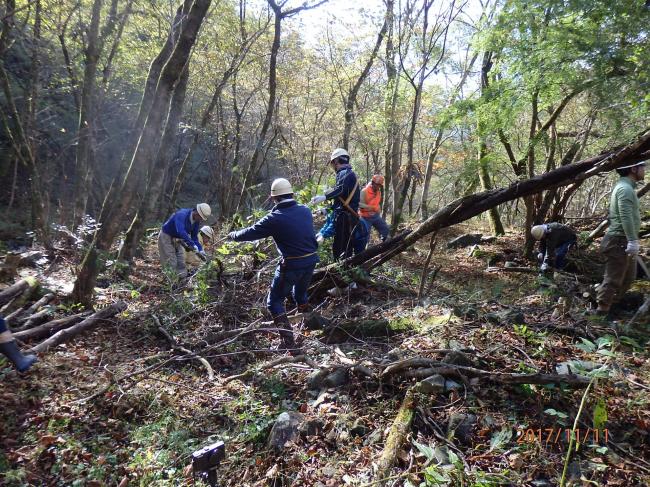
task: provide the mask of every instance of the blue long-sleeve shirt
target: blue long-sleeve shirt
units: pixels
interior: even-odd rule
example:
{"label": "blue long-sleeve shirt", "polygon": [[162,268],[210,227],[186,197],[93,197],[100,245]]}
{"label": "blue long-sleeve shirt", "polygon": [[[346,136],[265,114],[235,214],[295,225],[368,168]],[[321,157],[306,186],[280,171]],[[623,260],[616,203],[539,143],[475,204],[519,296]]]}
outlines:
{"label": "blue long-sleeve shirt", "polygon": [[349,203],[350,208],[356,212],[358,210],[360,198],[360,189],[357,183],[357,177],[349,164],[345,164],[336,172],[336,180],[335,187],[330,191],[325,194],[326,199],[333,200],[332,204],[332,208],[337,212],[345,211],[342,203],[339,198],[340,197],[344,200],[346,200],[354,189],[354,193]]}
{"label": "blue long-sleeve shirt", "polygon": [[194,209],[190,208],[188,209],[181,209],[176,212],[164,223],[162,228],[163,232],[169,235],[173,238],[177,238],[182,240],[192,248],[195,244],[198,248],[200,252],[204,249],[198,239],[199,225],[199,221],[192,222],[191,216]]}
{"label": "blue long-sleeve shirt", "polygon": [[230,238],[235,241],[252,241],[272,237],[280,254],[283,258],[285,268],[289,270],[302,269],[313,265],[319,261],[317,251],[318,245],[316,240],[311,211],[306,206],[298,204],[295,200],[288,200],[277,203],[268,214],[251,226],[231,233]]}

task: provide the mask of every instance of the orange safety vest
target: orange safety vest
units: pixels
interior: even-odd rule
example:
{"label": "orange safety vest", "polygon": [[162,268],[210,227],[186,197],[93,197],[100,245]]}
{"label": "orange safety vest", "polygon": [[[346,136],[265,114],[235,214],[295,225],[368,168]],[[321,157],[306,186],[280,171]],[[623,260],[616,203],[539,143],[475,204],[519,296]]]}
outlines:
{"label": "orange safety vest", "polygon": [[369,217],[375,215],[379,210],[380,203],[381,197],[381,190],[374,191],[372,187],[372,183],[368,183],[362,190],[362,196],[361,201],[367,205],[372,208],[376,208],[376,210],[371,210],[363,208],[359,208],[359,213],[361,217]]}

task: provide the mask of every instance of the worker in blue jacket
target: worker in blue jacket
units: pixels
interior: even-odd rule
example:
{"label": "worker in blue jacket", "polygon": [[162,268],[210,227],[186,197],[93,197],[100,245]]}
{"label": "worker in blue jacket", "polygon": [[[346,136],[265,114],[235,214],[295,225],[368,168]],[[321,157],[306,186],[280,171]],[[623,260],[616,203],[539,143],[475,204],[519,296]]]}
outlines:
{"label": "worker in blue jacket", "polygon": [[330,157],[331,168],[336,172],[336,180],[335,187],[323,195],[316,196],[311,200],[311,204],[318,204],[328,200],[332,201],[331,209],[334,213],[334,238],[332,246],[332,252],[335,260],[349,257],[362,251],[365,247],[367,236],[367,227],[360,220],[358,213],[360,198],[360,190],[358,180],[349,162],[351,158],[345,149],[339,148],[333,151]]}
{"label": "worker in blue jacket", "polygon": [[185,259],[185,248],[206,257],[198,237],[200,225],[211,215],[211,207],[205,203],[198,203],[195,208],[180,209],[171,216],[163,225],[158,238],[158,244],[161,266],[172,270],[181,278],[187,277],[187,271]]}
{"label": "worker in blue jacket", "polygon": [[308,308],[308,297],[307,293],[314,269],[319,260],[317,252],[318,245],[316,240],[311,209],[294,201],[292,186],[288,180],[280,178],[273,181],[271,188],[271,198],[275,205],[268,214],[251,226],[229,234],[229,239],[240,242],[257,240],[272,237],[282,258],[276,270],[267,299],[267,307],[273,318],[274,323],[280,330],[283,350],[287,350],[294,355],[299,354],[285,309],[285,301],[288,295],[292,294],[300,312]]}

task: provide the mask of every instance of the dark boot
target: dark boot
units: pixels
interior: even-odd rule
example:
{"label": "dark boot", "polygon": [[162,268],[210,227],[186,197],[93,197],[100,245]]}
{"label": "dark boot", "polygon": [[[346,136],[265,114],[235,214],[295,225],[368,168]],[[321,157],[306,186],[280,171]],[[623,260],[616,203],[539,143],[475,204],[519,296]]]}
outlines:
{"label": "dark boot", "polygon": [[313,308],[308,304],[310,303],[307,303],[303,304],[298,304],[297,307],[297,311],[304,314],[309,313],[313,311]]}
{"label": "dark boot", "polygon": [[277,316],[273,317],[274,324],[279,330],[282,344],[279,350],[286,351],[295,356],[299,355],[303,352],[296,346],[292,329],[286,314],[282,314]]}
{"label": "dark boot", "polygon": [[20,350],[19,350],[15,340],[3,343],[0,343],[0,353],[4,354],[15,366],[19,372],[26,372],[37,360],[36,355],[23,355]]}

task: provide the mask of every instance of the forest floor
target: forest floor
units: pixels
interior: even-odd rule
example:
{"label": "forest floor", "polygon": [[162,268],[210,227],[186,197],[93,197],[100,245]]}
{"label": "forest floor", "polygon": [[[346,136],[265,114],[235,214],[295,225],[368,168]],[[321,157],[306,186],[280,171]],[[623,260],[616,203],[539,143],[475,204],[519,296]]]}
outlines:
{"label": "forest floor", "polygon": [[[48,352],[28,374],[19,375],[3,361],[0,367],[0,408],[4,416],[0,426],[0,472],[2,485],[192,485],[191,452],[218,440],[225,441],[226,454],[217,471],[221,486],[422,486],[559,485],[569,447],[570,430],[575,427],[580,443],[567,462],[568,485],[650,485],[650,354],[645,337],[584,316],[589,304],[583,293],[602,276],[602,264],[594,249],[574,254],[574,271],[547,278],[534,273],[487,271],[488,264],[501,268],[507,260],[523,267],[521,235],[513,233],[477,248],[446,249],[446,241],[472,228],[459,226],[440,234],[432,262],[434,280],[429,279],[422,300],[416,297],[429,243],[424,242],[372,272],[373,283],[310,298],[327,325],[322,330],[312,315],[295,324],[305,355],[294,360],[273,348],[280,340],[265,312],[264,297],[275,267],[270,244],[221,246],[215,253],[221,265],[204,266],[183,289],[159,272],[153,239],[127,280],[108,275],[99,280],[98,304],[127,299],[130,308],[114,320]],[[463,373],[426,387],[413,387],[422,368],[414,367],[392,374],[387,367],[415,357],[475,368],[493,373],[576,373],[590,379],[590,388],[548,384],[505,384],[494,377],[480,380]],[[378,465],[403,399],[414,392],[413,415],[382,484],[378,481]],[[64,289],[77,256],[62,250],[48,270],[33,270],[47,287]],[[269,445],[272,428],[283,411],[299,425],[282,447]],[[619,325],[626,322],[642,302],[643,281],[619,311]],[[171,347],[161,327],[179,343],[207,360],[215,375],[211,381],[204,361]],[[73,313],[74,305],[58,305],[61,313]]]}

